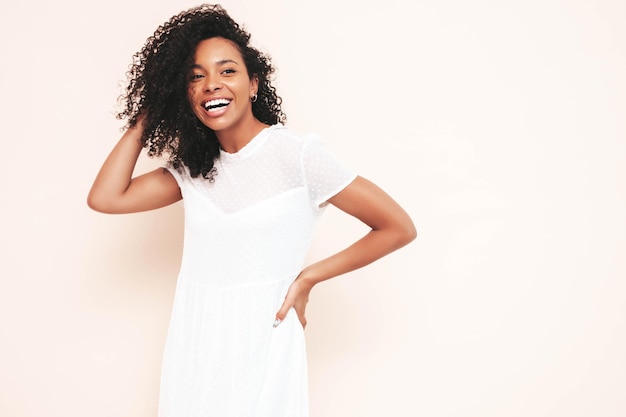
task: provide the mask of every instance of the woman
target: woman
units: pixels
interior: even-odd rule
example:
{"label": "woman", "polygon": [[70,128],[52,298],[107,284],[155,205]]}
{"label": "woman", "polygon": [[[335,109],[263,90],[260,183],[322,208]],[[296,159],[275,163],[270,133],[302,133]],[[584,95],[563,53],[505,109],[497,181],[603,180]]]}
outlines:
{"label": "woman", "polygon": [[[302,137],[286,129],[279,99],[269,79],[273,71],[269,58],[249,45],[249,36],[221,7],[205,5],[179,13],[157,29],[134,59],[125,98],[126,106],[119,116],[128,119],[128,129],[106,159],[92,186],[88,199],[90,208],[105,213],[130,213],[160,208],[185,198],[185,244],[162,368],[160,415],[170,417],[220,416],[299,417],[307,415],[306,361],[303,330],[306,325],[305,310],[311,289],[318,283],[368,264],[414,240],[416,234],[412,221],[403,209],[376,185],[344,169],[312,136]],[[326,204],[331,204],[369,225],[372,230],[343,251],[303,268],[303,264],[314,227]],[[133,169],[143,146],[151,156],[169,154],[167,167],[132,178]]]}

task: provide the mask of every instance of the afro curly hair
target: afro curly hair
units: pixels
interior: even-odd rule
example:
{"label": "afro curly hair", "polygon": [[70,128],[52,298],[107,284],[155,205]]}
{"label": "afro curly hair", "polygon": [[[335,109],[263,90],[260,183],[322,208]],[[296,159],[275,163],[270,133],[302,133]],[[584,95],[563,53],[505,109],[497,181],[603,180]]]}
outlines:
{"label": "afro curly hair", "polygon": [[277,95],[270,78],[274,72],[270,57],[250,46],[250,34],[234,21],[220,5],[204,4],[179,13],[158,28],[146,41],[142,49],[133,56],[133,61],[126,75],[128,81],[125,91],[120,97],[124,109],[117,114],[117,119],[127,119],[126,128],[135,126],[142,115],[144,128],[141,139],[142,146],[148,149],[148,155],[152,157],[167,154],[173,167],[179,169],[183,165],[187,166],[192,177],[202,176],[211,180],[215,160],[219,155],[219,144],[215,132],[200,122],[191,109],[187,95],[188,76],[192,66],[196,47],[200,41],[215,37],[221,37],[234,43],[243,57],[249,76],[258,78],[258,98],[252,105],[253,115],[260,121],[267,124],[285,123],[286,117],[281,108],[281,98]]}

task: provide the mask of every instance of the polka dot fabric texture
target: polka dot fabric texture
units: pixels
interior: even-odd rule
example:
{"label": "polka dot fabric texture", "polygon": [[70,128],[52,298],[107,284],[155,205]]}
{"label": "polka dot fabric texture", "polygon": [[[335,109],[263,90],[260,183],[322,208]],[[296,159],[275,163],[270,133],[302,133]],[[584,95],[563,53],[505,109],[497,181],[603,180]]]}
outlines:
{"label": "polka dot fabric texture", "polygon": [[292,133],[281,125],[275,125],[263,131],[246,146],[238,152],[233,154],[222,151],[215,165],[216,171],[215,182],[208,185],[205,179],[190,179],[187,170],[181,173],[172,170],[178,181],[188,181],[215,204],[218,208],[226,213],[232,213],[287,191],[305,186],[312,204],[319,206],[354,179],[353,175],[325,150],[322,143],[317,136],[312,135],[302,138]]}
{"label": "polka dot fabric texture", "polygon": [[272,327],[274,319],[289,286],[301,271],[314,229],[328,199],[346,187],[356,177],[325,150],[320,140],[311,135],[302,138],[279,124],[264,129],[236,154],[222,152],[216,161],[214,181],[190,177],[187,170],[168,168],[180,186],[185,206],[185,237],[183,254],[163,362],[159,417],[307,417],[308,413],[306,357],[303,330],[293,309],[278,327]]}

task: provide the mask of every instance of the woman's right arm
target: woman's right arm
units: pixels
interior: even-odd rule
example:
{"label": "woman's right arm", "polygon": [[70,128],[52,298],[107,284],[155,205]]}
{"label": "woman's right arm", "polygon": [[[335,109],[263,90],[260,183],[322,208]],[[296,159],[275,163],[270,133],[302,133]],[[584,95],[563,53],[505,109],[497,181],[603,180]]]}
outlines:
{"label": "woman's right arm", "polygon": [[139,120],[136,126],[128,129],[108,156],[96,177],[88,196],[87,201],[88,206],[98,212],[113,214],[130,213],[150,210],[166,206],[180,200],[182,197],[177,182],[169,171],[163,167],[133,178],[131,177],[142,148],[140,141],[143,128],[142,120]]}

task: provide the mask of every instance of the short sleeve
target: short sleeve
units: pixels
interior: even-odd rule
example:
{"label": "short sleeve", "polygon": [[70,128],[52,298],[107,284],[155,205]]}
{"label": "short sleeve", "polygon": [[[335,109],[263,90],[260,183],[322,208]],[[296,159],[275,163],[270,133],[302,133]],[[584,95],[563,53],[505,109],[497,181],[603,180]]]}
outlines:
{"label": "short sleeve", "polygon": [[311,200],[315,206],[320,207],[324,206],[328,199],[337,194],[352,182],[357,176],[345,167],[332,155],[327,151],[322,142],[316,135],[310,135],[305,138],[305,142],[302,153],[302,162],[303,178]]}
{"label": "short sleeve", "polygon": [[171,163],[168,163],[165,167],[170,173],[174,178],[178,184],[179,187],[182,191],[184,183],[188,173],[187,174],[186,167],[185,167],[178,169],[173,167]]}

